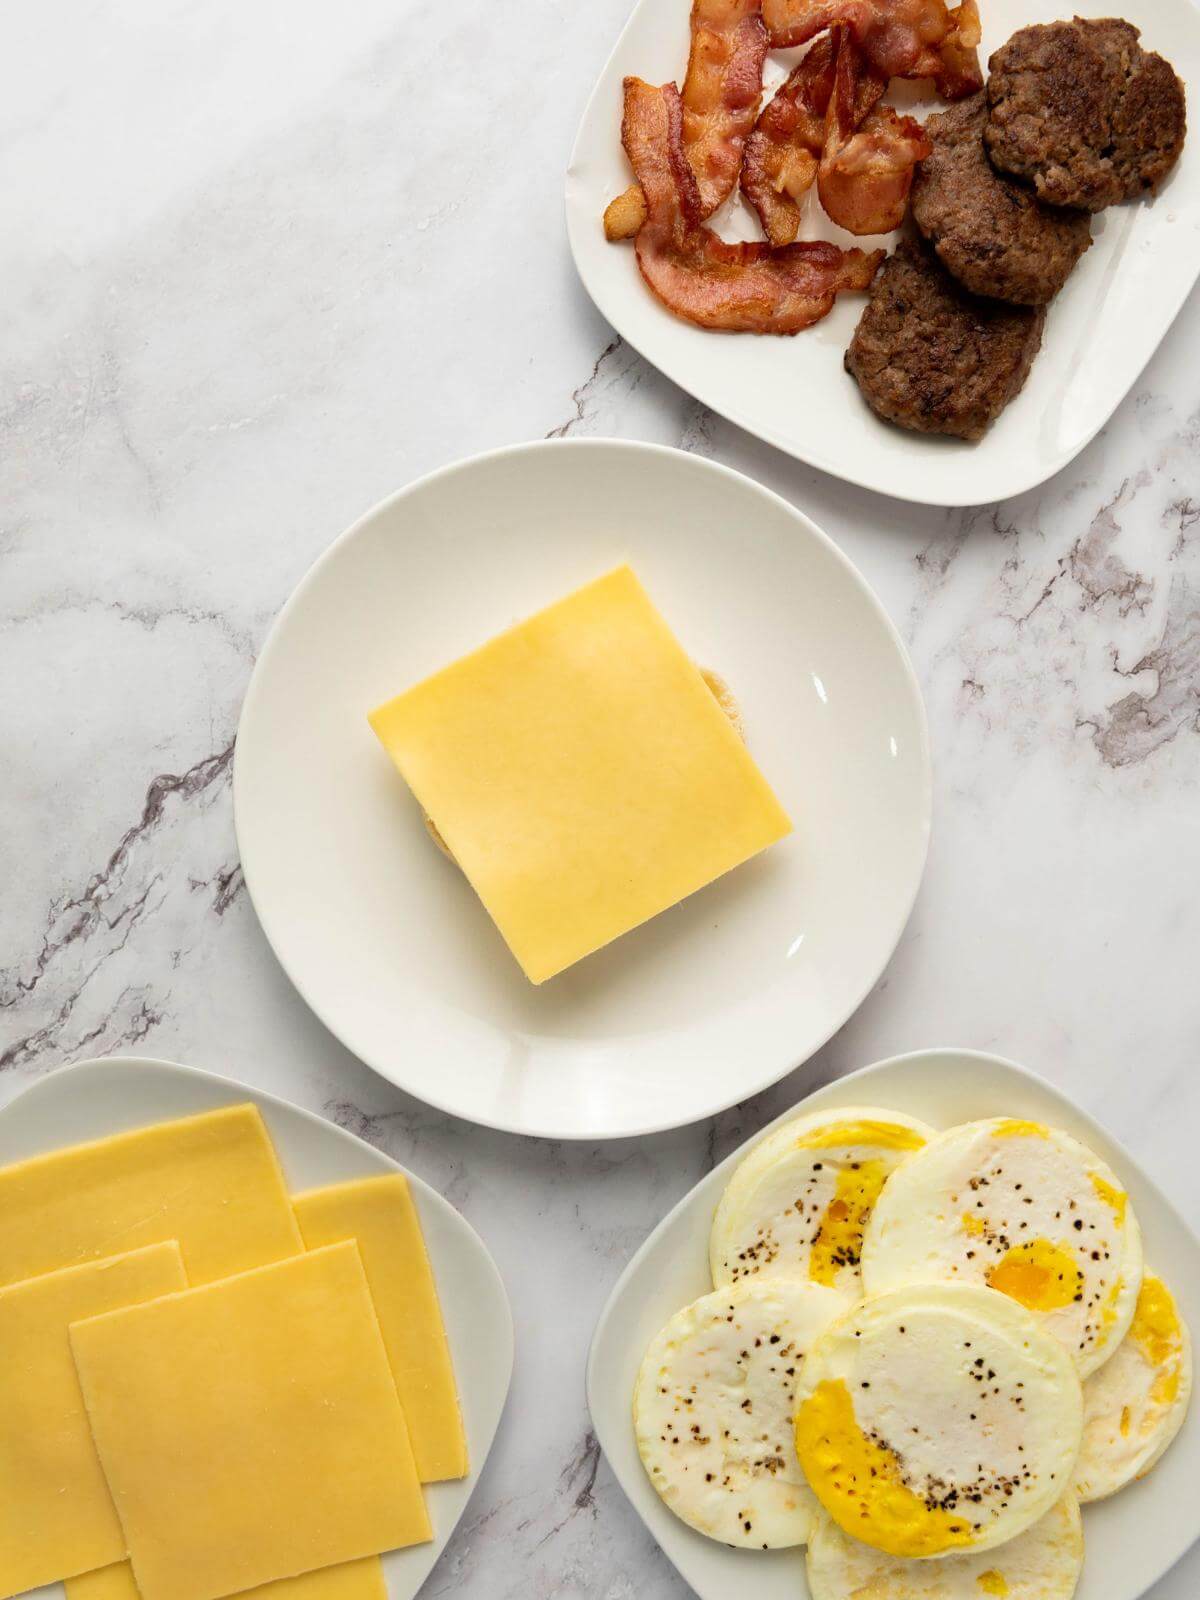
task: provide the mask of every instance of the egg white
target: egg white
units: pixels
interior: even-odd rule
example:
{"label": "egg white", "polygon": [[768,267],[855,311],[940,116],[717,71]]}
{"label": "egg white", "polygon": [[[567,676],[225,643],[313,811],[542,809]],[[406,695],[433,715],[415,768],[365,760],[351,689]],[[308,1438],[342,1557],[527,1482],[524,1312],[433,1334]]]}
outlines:
{"label": "egg white", "polygon": [[1073,1483],[1081,1501],[1104,1498],[1149,1473],[1179,1432],[1191,1397],[1192,1364],[1189,1332],[1165,1283],[1146,1272],[1131,1328],[1112,1358],[1085,1382],[1083,1441]]}
{"label": "egg white", "polygon": [[641,1366],[634,1394],[634,1425],[639,1454],[655,1488],[672,1511],[697,1531],[731,1545],[757,1549],[801,1545],[806,1540],[817,1504],[803,1480],[796,1457],[792,1423],[794,1391],[803,1357],[823,1327],[849,1307],[849,1298],[830,1288],[805,1282],[762,1277],[714,1291],[677,1313],[651,1342]]}
{"label": "egg white", "polygon": [[809,1540],[806,1559],[811,1600],[990,1600],[1070,1600],[1076,1589],[1084,1558],[1083,1528],[1077,1501],[1069,1493],[1034,1525],[996,1551],[948,1555],[939,1561],[909,1560],[889,1556],[845,1535],[824,1512],[819,1515]]}
{"label": "egg white", "polygon": [[1068,1349],[1082,1377],[1098,1369],[1118,1347],[1132,1319],[1142,1276],[1141,1237],[1131,1204],[1115,1175],[1099,1158],[1067,1134],[1032,1123],[997,1118],[957,1126],[933,1138],[892,1174],[874,1209],[863,1237],[862,1267],[865,1290],[871,1294],[921,1280],[989,1284],[1019,1298]]}
{"label": "egg white", "polygon": [[1022,1306],[988,1289],[953,1284],[922,1284],[864,1300],[825,1329],[807,1355],[796,1394],[797,1454],[811,1489],[844,1532],[892,1555],[919,1558],[993,1548],[1021,1533],[1046,1513],[1068,1488],[1081,1436],[1083,1395],[1067,1351]]}
{"label": "egg white", "polygon": [[758,1143],[737,1167],[717,1207],[710,1238],[710,1263],[714,1284],[735,1283],[761,1273],[809,1278],[857,1295],[860,1291],[859,1254],[863,1229],[880,1186],[899,1163],[933,1136],[933,1130],[913,1117],[879,1108],[850,1106],[804,1116],[783,1125]]}

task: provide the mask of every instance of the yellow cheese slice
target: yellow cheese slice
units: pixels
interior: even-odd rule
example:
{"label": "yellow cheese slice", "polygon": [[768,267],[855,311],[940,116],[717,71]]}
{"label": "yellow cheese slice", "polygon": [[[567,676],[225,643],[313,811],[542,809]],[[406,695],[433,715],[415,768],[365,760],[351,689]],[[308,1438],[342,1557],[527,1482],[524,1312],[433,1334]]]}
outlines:
{"label": "yellow cheese slice", "polygon": [[368,720],[531,980],[538,984],[719,877],[789,832],[791,823],[703,678],[627,565],[594,581],[376,709]]}
{"label": "yellow cheese slice", "polygon": [[[379,1556],[371,1556],[360,1560],[315,1570],[297,1577],[278,1580],[245,1592],[240,1600],[388,1600]],[[121,1562],[69,1579],[65,1584],[67,1600],[141,1600],[129,1562]]]}
{"label": "yellow cheese slice", "polygon": [[65,1585],[67,1600],[140,1600],[130,1565],[127,1561],[121,1561],[69,1578]]}
{"label": "yellow cheese slice", "polygon": [[357,1240],[395,1381],[407,1420],[419,1477],[423,1483],[461,1477],[468,1471],[467,1451],[452,1365],[433,1276],[418,1217],[405,1176],[394,1174],[340,1184],[295,1196],[293,1203],[305,1244],[311,1249],[351,1238]]}
{"label": "yellow cheese slice", "polygon": [[215,1600],[268,1582],[428,1539],[431,1533],[403,1416],[357,1247],[348,1241],[137,1307],[75,1323],[69,1332],[98,1453],[120,1518],[142,1600]]}
{"label": "yellow cheese slice", "polygon": [[168,1239],[178,1240],[189,1284],[197,1285],[300,1252],[302,1246],[275,1151],[256,1106],[242,1104],[73,1146],[0,1168],[0,1284]]}
{"label": "yellow cheese slice", "polygon": [[186,1284],[179,1249],[172,1241],[0,1288],[0,1595],[9,1596],[121,1558],[127,1547],[95,1449],[71,1353],[67,1328],[76,1320],[182,1289]]}

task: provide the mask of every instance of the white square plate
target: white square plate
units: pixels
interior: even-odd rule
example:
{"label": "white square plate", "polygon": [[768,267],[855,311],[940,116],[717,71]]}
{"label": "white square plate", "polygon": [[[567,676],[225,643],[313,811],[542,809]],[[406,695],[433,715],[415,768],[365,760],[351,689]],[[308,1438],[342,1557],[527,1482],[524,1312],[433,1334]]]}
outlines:
{"label": "white square plate", "polygon": [[[1167,56],[1188,86],[1189,138],[1180,162],[1156,198],[1111,209],[1094,220],[1095,241],[1049,312],[1043,347],[1024,390],[978,444],[905,432],[874,417],[841,364],[863,306],[863,296],[844,295],[826,320],[793,338],[712,333],[673,318],[642,283],[630,244],[608,244],[600,222],[605,205],[632,181],[619,138],[623,77],[631,73],[655,83],[682,80],[688,49],[688,0],[640,0],[602,73],[584,115],[567,173],[566,200],[569,241],[582,281],[602,314],[629,343],[702,403],[788,453],[853,483],[907,500],[936,505],[971,505],[1004,498],[1037,485],[1071,461],[1111,416],[1162,340],[1200,273],[1200,14],[1190,0],[1077,0],[981,0],[984,59],[1021,27],[1072,15],[1123,16],[1142,29],[1144,46]],[[736,195],[714,221],[727,238],[761,238],[756,218]],[[853,240],[826,222],[811,194],[802,236]],[[796,52],[768,56],[767,93],[772,92],[796,56]],[[909,92],[897,84],[892,99]]]}
{"label": "white square plate", "polygon": [[[0,1164],[162,1120],[203,1112],[223,1105],[252,1102],[259,1107],[277,1149],[290,1191],[403,1170],[386,1156],[344,1130],[308,1112],[242,1084],[189,1067],[139,1058],[109,1058],[65,1067],[36,1082],[0,1112]],[[507,1396],[513,1364],[513,1326],[506,1294],[497,1270],[479,1236],[444,1198],[412,1174],[407,1174],[435,1275],[459,1390],[471,1469],[465,1479],[425,1486],[426,1503],[434,1530],[434,1541],[384,1555],[383,1564],[390,1600],[412,1600],[444,1549],[467,1504],[491,1448]],[[63,1595],[57,1584],[37,1592],[44,1596]]]}
{"label": "white square plate", "polygon": [[[630,1404],[641,1359],[650,1340],[674,1312],[711,1289],[707,1249],[711,1217],[733,1168],[761,1134],[718,1166],[663,1220],[625,1269],[599,1321],[587,1365],[588,1400],[598,1441],[621,1486],[672,1562],[702,1600],[726,1600],[735,1593],[749,1600],[804,1600],[808,1593],[802,1551],[739,1551],[701,1536],[673,1515],[653,1489],[637,1455]],[[1148,1263],[1168,1281],[1191,1328],[1200,1330],[1200,1242],[1146,1174],[1102,1128],[1052,1086],[1011,1062],[968,1051],[936,1050],[899,1057],[867,1067],[819,1090],[777,1120],[841,1104],[870,1104],[907,1112],[939,1127],[1000,1114],[1039,1120],[1067,1129],[1110,1164],[1128,1187],[1143,1231]],[[1074,1600],[1136,1600],[1200,1537],[1200,1408],[1193,1407],[1173,1445],[1148,1478],[1110,1499],[1084,1506],[1085,1568]],[[1163,1593],[1161,1600],[1192,1600],[1200,1585],[1200,1562],[1192,1559]]]}

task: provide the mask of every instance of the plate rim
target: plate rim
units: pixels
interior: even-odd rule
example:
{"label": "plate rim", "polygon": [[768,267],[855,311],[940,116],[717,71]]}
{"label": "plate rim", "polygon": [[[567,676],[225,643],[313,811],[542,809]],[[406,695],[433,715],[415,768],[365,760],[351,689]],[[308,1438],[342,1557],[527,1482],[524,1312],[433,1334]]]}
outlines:
{"label": "plate rim", "polygon": [[[19,1103],[41,1096],[53,1082],[60,1092],[71,1092],[62,1080],[101,1069],[128,1067],[214,1084],[252,1102],[262,1110],[270,1133],[270,1110],[292,1114],[340,1142],[369,1152],[373,1160],[402,1174],[418,1197],[418,1212],[427,1206],[445,1220],[466,1240],[490,1280],[496,1303],[503,1313],[492,1337],[500,1342],[505,1374],[501,1402],[485,1431],[487,1438],[476,1458],[475,1441],[469,1440],[472,1462],[463,1484],[466,1491],[456,1515],[441,1537],[431,1541],[432,1558],[412,1587],[397,1588],[387,1569],[389,1556],[407,1554],[406,1550],[380,1553],[389,1600],[415,1600],[442,1558],[470,1505],[494,1448],[510,1400],[515,1366],[515,1331],[511,1303],[501,1273],[489,1249],[472,1224],[438,1190],[383,1151],[337,1123],[290,1100],[226,1074],[159,1057],[115,1054],[63,1063],[25,1085],[0,1108],[0,1124]],[[150,1123],[133,1122],[133,1129]]]}
{"label": "plate rim", "polygon": [[[448,462],[385,496],[336,536],[302,575],[271,622],[259,650],[242,703],[235,743],[232,784],[234,832],[247,890],[263,935],[293,989],[315,1017],[348,1051],[386,1081],[442,1113],[502,1132],[566,1142],[645,1137],[698,1123],[764,1091],[804,1064],[860,1009],[892,959],[911,918],[927,867],[932,833],[933,801],[932,748],[927,710],[916,669],[904,640],[876,591],[837,543],[804,511],[776,491],[732,467],[674,446],[603,436],[579,438],[539,439],[502,446]],[[886,953],[847,1009],[799,1060],[788,1053],[754,1081],[680,1119],[670,1118],[629,1126],[580,1129],[522,1125],[496,1116],[466,1113],[440,1095],[437,1082],[418,1088],[394,1075],[375,1052],[362,1054],[322,1003],[318,1005],[283,956],[272,917],[264,912],[254,866],[247,862],[243,829],[243,735],[255,712],[265,670],[294,609],[342,547],[408,497],[452,475],[508,459],[551,451],[596,454],[612,452],[671,459],[701,474],[708,472],[733,482],[782,509],[833,558],[866,601],[897,654],[907,698],[914,708],[921,781],[919,856],[908,896],[886,941]]]}
{"label": "plate rim", "polygon": [[[1172,1222],[1200,1255],[1200,1234],[1162,1190],[1139,1160],[1131,1155],[1124,1143],[1071,1095],[1039,1072],[991,1051],[945,1045],[913,1050],[875,1060],[827,1083],[821,1083],[744,1140],[699,1180],[663,1215],[626,1263],[601,1309],[587,1351],[584,1382],[589,1417],[601,1451],[620,1490],[672,1569],[688,1584],[691,1580],[679,1569],[670,1553],[660,1542],[626,1485],[626,1475],[610,1453],[607,1441],[611,1434],[594,1398],[599,1388],[598,1369],[607,1329],[634,1276],[661,1236],[678,1216],[696,1202],[698,1192],[743,1159],[750,1150],[781,1125],[795,1118],[814,1097],[846,1088],[848,1101],[853,1100],[855,1085],[885,1069],[894,1069],[941,1058],[975,1065],[981,1063],[1023,1079],[1067,1105],[1084,1122],[1098,1131],[1140,1182],[1149,1186]],[[1200,1516],[1190,1542],[1173,1557],[1139,1580],[1140,1587],[1125,1599],[1137,1600],[1171,1571],[1200,1542]],[[1200,1427],[1200,1416],[1192,1425]]]}
{"label": "plate rim", "polygon": [[[576,205],[573,194],[584,135],[600,97],[607,87],[614,60],[642,11],[667,0],[635,0],[597,76],[581,112],[565,171],[563,206],[568,246],[578,279],[601,317],[638,355],[683,392],[736,427],[794,459],[836,479],[879,496],[914,505],[965,510],[1006,501],[1040,487],[1068,468],[1102,432],[1145,372],[1200,281],[1200,251],[1195,252],[1195,271],[1178,293],[1163,326],[1127,385],[1114,396],[1111,406],[1071,451],[1045,470],[1040,467],[1013,477],[1005,488],[986,482],[979,499],[963,500],[946,491],[918,493],[913,490],[885,485],[848,467],[833,465],[820,453],[804,450],[776,429],[746,420],[737,406],[702,396],[675,374],[673,363],[665,364],[647,352],[613,314],[611,295],[587,272],[581,250],[582,235],[575,229]],[[1180,0],[1181,8],[1196,14],[1195,0]],[[1018,467],[1023,451],[1014,456]]]}

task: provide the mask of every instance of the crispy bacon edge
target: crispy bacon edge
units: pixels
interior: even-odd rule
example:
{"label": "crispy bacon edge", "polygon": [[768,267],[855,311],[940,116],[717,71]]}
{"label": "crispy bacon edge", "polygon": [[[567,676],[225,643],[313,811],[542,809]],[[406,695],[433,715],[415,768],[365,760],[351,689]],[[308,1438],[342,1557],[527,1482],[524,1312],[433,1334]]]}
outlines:
{"label": "crispy bacon edge", "polygon": [[961,0],[961,4],[951,13],[951,31],[934,53],[930,74],[940,95],[949,100],[960,100],[982,90],[985,81],[978,53],[982,32],[977,0]]}
{"label": "crispy bacon edge", "polygon": [[[761,0],[693,0],[690,21],[690,52],[682,94],[684,144],[696,178],[704,217],[712,214],[737,187],[745,140],[755,125],[761,99],[763,66],[770,41],[761,16]],[[635,184],[611,201],[604,214],[605,235],[611,242],[634,236],[645,219],[645,201]]]}
{"label": "crispy bacon edge", "polygon": [[681,98],[672,83],[658,88],[632,77],[625,79],[622,141],[646,199],[647,217],[635,243],[639,268],[649,288],[675,316],[715,330],[794,334],[827,316],[839,291],[867,289],[885,252],[845,251],[819,240],[776,247],[766,243],[728,244],[702,224],[702,199],[683,144]]}
{"label": "crispy bacon edge", "polygon": [[848,28],[842,27],[839,38],[835,79],[826,120],[826,137],[817,176],[819,200],[830,219],[856,236],[884,234],[898,228],[904,220],[916,165],[930,153],[932,147],[920,123],[878,103],[887,82],[871,71]]}

